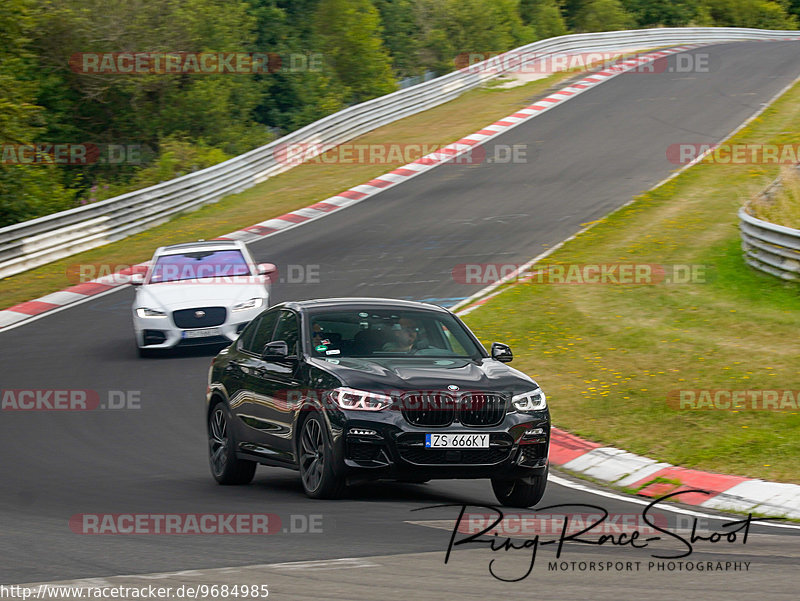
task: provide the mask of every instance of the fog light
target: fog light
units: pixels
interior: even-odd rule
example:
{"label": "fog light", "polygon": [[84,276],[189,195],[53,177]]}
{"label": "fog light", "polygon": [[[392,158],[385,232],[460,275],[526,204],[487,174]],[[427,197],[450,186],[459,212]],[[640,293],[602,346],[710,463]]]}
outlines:
{"label": "fog light", "polygon": [[373,430],[369,429],[361,428],[352,428],[349,430],[349,434],[357,436],[376,436],[377,432]]}
{"label": "fog light", "polygon": [[539,441],[545,437],[545,430],[540,427],[535,428],[530,428],[523,433],[522,441],[532,441],[534,440]]}
{"label": "fog light", "polygon": [[144,346],[160,344],[166,342],[166,335],[164,331],[156,330],[149,330],[145,329],[147,330],[143,330],[143,342]]}

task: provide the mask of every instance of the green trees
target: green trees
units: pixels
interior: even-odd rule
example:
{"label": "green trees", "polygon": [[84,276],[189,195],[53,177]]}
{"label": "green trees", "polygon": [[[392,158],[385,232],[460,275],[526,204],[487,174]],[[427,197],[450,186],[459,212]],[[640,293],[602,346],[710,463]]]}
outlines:
{"label": "green trees", "polygon": [[[114,145],[137,149],[136,160],[107,161],[102,152],[97,161],[84,165],[61,165],[54,169],[55,181],[69,188],[68,202],[56,203],[60,209],[75,205],[76,194],[85,203],[104,197],[96,189],[121,191],[159,182],[142,175],[164,173],[167,178],[202,167],[188,152],[185,165],[167,161],[175,167],[170,173],[161,169],[142,172],[141,149],[149,148],[159,154],[164,140],[176,140],[202,148],[219,149],[211,156],[224,157],[247,151],[269,139],[268,129],[254,120],[253,111],[260,99],[258,82],[249,74],[148,73],[88,73],[81,57],[115,53],[244,52],[254,50],[254,20],[248,3],[217,0],[153,0],[111,4],[98,0],[62,0],[58,2],[13,0],[26,3],[28,10],[28,34],[20,55],[30,55],[30,80],[36,83],[36,103],[41,106],[35,140],[41,143],[87,144],[90,148]],[[32,186],[48,168],[40,166],[20,166],[28,201],[2,199],[0,225],[51,211],[54,201],[46,199],[41,186]]]}
{"label": "green trees", "polygon": [[315,12],[313,30],[316,42],[325,62],[331,67],[336,77],[343,86],[349,102],[359,102],[395,91],[396,85],[392,74],[390,57],[383,44],[381,36],[382,30],[379,13],[369,0],[320,0]]}
{"label": "green trees", "polygon": [[533,28],[537,38],[542,39],[563,35],[567,33],[567,27],[556,0],[521,0],[520,5],[520,14],[523,22]]}
{"label": "green trees", "polygon": [[29,9],[25,0],[9,0],[0,15],[0,135],[4,142],[19,142],[28,141],[30,133],[34,128],[41,111],[34,103],[37,86],[35,80],[31,77],[32,57],[25,49],[30,21]]}
{"label": "green trees", "polygon": [[0,11],[0,146],[3,152],[0,161],[0,227],[68,208],[72,205],[75,193],[63,187],[57,167],[48,164],[26,165],[13,164],[19,155],[20,145],[32,145],[43,132],[45,124],[43,110],[37,103],[39,88],[34,55],[27,49],[28,39],[33,24],[31,4],[28,0],[6,0],[3,11]]}
{"label": "green trees", "polygon": [[466,54],[497,53],[537,40],[535,29],[523,23],[519,10],[519,3],[514,0],[417,0],[417,21],[421,34],[423,51],[421,59],[428,69],[443,73],[453,70],[456,57]]}
{"label": "green trees", "polygon": [[780,29],[796,27],[796,21],[791,17],[798,14],[800,0],[675,0],[671,2],[664,2],[660,0],[622,0],[625,9],[634,16],[639,27],[665,26],[672,27],[692,25],[704,25]]}
{"label": "green trees", "polygon": [[[501,53],[532,41],[573,32],[661,26],[706,25],[791,29],[797,27],[800,0],[470,0],[128,0],[122,4],[100,0],[5,0],[0,15],[0,143],[13,154],[15,144],[47,144],[134,145],[141,161],[92,162],[86,165],[19,165],[7,157],[0,161],[0,227],[184,174],[251,149],[345,107],[395,90],[399,79],[433,70],[440,75],[459,67],[459,56]],[[258,53],[270,57],[264,72],[209,73],[173,72],[99,73],[88,70],[81,57],[108,53]]]}
{"label": "green trees", "polygon": [[589,0],[582,4],[575,16],[575,28],[581,32],[591,32],[608,31],[629,29],[634,26],[634,19],[625,9],[620,0]]}
{"label": "green trees", "polygon": [[98,143],[140,143],[157,147],[160,139],[167,136],[181,136],[221,148],[228,153],[243,152],[262,141],[266,132],[256,126],[251,114],[259,99],[258,88],[252,75],[223,73],[87,73],[80,60],[81,55],[110,53],[245,52],[254,50],[254,19],[246,2],[215,0],[154,0],[109,4],[101,0],[59,0],[59,3],[39,2],[31,44],[38,57],[40,71],[46,80],[40,100],[52,118],[48,120],[48,135]]}
{"label": "green trees", "polygon": [[258,84],[259,101],[254,114],[255,121],[276,129],[281,135],[344,108],[344,87],[332,78],[331,69],[324,64],[323,56],[313,39],[312,29],[313,21],[312,17],[319,0],[249,0],[256,20],[256,32],[255,47],[258,51],[271,53],[276,56],[280,67],[265,74],[257,74],[255,78]]}
{"label": "green trees", "polygon": [[398,79],[421,74],[424,69],[419,60],[422,45],[415,13],[415,2],[411,0],[374,0],[374,4],[378,10],[383,27],[383,38],[384,44],[391,58],[393,71]]}
{"label": "green trees", "polygon": [[663,0],[623,0],[623,5],[627,11],[633,15],[639,27],[653,27],[657,26],[676,27],[686,26],[692,23],[697,14],[698,4],[695,0],[674,0],[670,2],[663,2]]}
{"label": "green trees", "polygon": [[765,0],[702,0],[702,5],[707,9],[714,24],[720,26],[748,27],[770,29],[792,29],[797,27],[797,18],[787,12],[788,2]]}

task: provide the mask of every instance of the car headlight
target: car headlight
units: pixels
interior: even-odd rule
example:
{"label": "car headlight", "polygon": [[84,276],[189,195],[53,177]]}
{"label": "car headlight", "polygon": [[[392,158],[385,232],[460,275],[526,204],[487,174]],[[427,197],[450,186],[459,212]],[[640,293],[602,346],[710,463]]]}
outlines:
{"label": "car headlight", "polygon": [[512,405],[519,411],[535,411],[545,409],[547,406],[546,397],[542,390],[537,387],[536,389],[523,393],[512,396]]}
{"label": "car headlight", "polygon": [[376,393],[354,389],[341,387],[330,392],[331,396],[338,406],[344,409],[353,410],[380,411],[392,405],[392,397]]}
{"label": "car headlight", "polygon": [[233,306],[232,311],[240,311],[258,308],[263,304],[263,298],[253,298],[252,299],[239,303]]}
{"label": "car headlight", "polygon": [[164,312],[159,310],[147,308],[137,308],[136,311],[137,315],[141,318],[158,317],[163,317],[167,314]]}

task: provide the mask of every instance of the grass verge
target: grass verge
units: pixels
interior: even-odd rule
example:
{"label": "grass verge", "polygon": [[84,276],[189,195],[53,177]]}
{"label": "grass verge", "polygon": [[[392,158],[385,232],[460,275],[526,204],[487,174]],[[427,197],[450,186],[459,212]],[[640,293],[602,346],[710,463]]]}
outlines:
{"label": "grass verge", "polygon": [[[82,253],[0,280],[0,308],[5,308],[76,284],[74,277],[77,265],[130,265],[150,259],[155,248],[162,245],[216,237],[315,203],[401,166],[409,161],[373,163],[333,163],[320,160],[306,163],[242,192],[178,217],[165,224],[117,242]],[[565,80],[576,77],[576,71],[555,74],[546,78],[508,89],[491,86],[471,91],[450,102],[375,130],[350,142],[361,145],[399,145],[414,144],[439,147],[457,140],[532,103],[554,87],[563,85]],[[386,153],[387,157],[395,158],[396,154]]]}
{"label": "grass verge", "polygon": [[[527,283],[506,286],[503,292],[465,318],[483,341],[505,340],[515,349],[515,366],[537,378],[548,395],[555,424],[580,436],[678,465],[745,476],[800,483],[800,415],[796,409],[779,411],[677,409],[666,400],[678,390],[794,390],[796,399],[800,364],[796,332],[800,326],[800,287],[747,268],[742,258],[736,212],[744,201],[756,195],[777,176],[778,166],[705,164],[700,163],[604,219],[545,259],[546,264],[576,265],[614,263],[705,266],[705,283],[633,285],[578,285]],[[733,138],[735,143],[792,144],[800,143],[800,85],[795,86]]]}

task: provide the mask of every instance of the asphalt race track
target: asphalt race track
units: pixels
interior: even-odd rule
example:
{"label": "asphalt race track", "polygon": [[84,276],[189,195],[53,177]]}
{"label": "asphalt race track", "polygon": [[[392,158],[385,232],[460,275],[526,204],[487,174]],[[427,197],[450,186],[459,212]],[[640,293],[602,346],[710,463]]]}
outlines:
{"label": "asphalt race track", "polygon": [[[486,571],[493,554],[488,549],[456,550],[448,566],[442,562],[458,507],[411,511],[434,503],[494,504],[489,481],[442,481],[421,485],[388,483],[354,488],[339,502],[306,499],[295,472],[260,467],[253,485],[241,488],[216,486],[208,471],[203,407],[206,374],[212,353],[196,352],[144,361],[136,357],[130,314],[132,290],[128,288],[2,333],[2,389],[89,389],[106,399],[113,390],[140,399],[141,409],[76,412],[3,412],[0,418],[0,553],[0,583],[23,583],[342,558],[374,558],[341,570],[338,564],[264,568],[258,577],[248,571],[224,573],[270,585],[270,597],[288,599],[412,599],[424,594],[443,599],[485,598],[499,593],[574,599],[664,598],[681,594],[707,598],[795,598],[800,540],[797,529],[753,525],[748,543],[701,545],[688,560],[752,562],[747,573],[547,572],[545,558],[553,559],[553,548],[544,549],[531,578],[516,584],[498,582]],[[319,282],[275,284],[274,301],[329,296],[383,296],[424,300],[451,305],[481,288],[453,281],[452,270],[461,263],[523,263],[657,183],[678,167],[665,158],[669,144],[717,142],[800,75],[800,42],[747,42],[699,48],[692,54],[709,54],[709,72],[625,73],[508,132],[489,145],[527,144],[527,162],[444,165],[356,205],[250,246],[257,260],[275,262],[283,273],[318,270]],[[284,532],[271,536],[87,536],[70,531],[69,517],[83,513],[202,513],[276,513],[285,527],[319,514],[322,533]],[[615,513],[641,514],[643,504],[551,482],[542,504],[591,503]],[[649,551],[571,544],[563,559],[650,561]],[[671,525],[688,527],[688,517],[664,511]],[[196,581],[222,578],[216,571],[191,576]],[[525,561],[507,572],[524,574]],[[548,586],[537,594],[534,582]]]}

